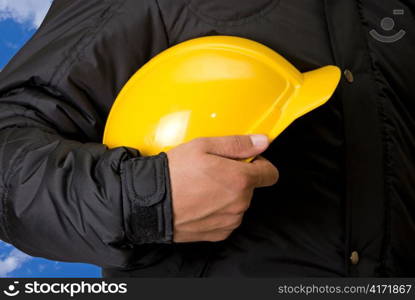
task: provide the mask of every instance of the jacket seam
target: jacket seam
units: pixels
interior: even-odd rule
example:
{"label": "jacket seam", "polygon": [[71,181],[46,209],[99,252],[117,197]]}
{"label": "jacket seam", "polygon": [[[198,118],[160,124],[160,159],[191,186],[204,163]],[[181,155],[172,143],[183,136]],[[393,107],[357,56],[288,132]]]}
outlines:
{"label": "jacket seam", "polygon": [[[385,194],[384,201],[384,223],[384,234],[381,247],[380,256],[380,265],[378,271],[379,275],[386,275],[387,266],[386,259],[391,237],[390,224],[391,220],[390,211],[390,188],[391,184],[390,177],[390,165],[392,160],[391,149],[391,137],[384,123],[389,120],[385,112],[385,107],[380,92],[381,88],[378,82],[379,77],[378,76],[377,71],[369,43],[366,36],[365,38],[366,54],[370,62],[371,70],[370,75],[374,88],[375,86],[377,92],[376,105],[378,113],[382,120],[379,124],[382,138],[382,144],[384,153],[383,166],[383,172],[384,194]],[[363,27],[367,27],[367,21],[363,13],[363,4],[361,0],[357,0],[357,7]]]}
{"label": "jacket seam", "polygon": [[[351,223],[350,216],[350,203],[348,195],[347,188],[344,195],[344,210],[345,212],[343,220],[344,223],[343,227],[345,239],[344,240],[344,275],[350,275],[348,252],[349,254],[351,243],[351,238],[350,227]],[[338,46],[337,37],[332,30],[333,24],[329,18],[328,3],[329,0],[325,0],[324,3],[325,24],[326,24],[328,32],[328,38],[330,45],[331,53],[334,61],[339,67],[343,68],[342,60],[339,56],[336,50],[336,44]],[[347,181],[348,165],[349,163],[347,157],[344,157],[344,162],[345,174],[344,181],[347,187]],[[345,139],[347,135],[344,127],[343,132]],[[333,96],[336,97],[336,95]]]}
{"label": "jacket seam", "polygon": [[[8,178],[5,178],[4,191],[3,198],[2,196],[3,212],[3,218],[5,231],[6,235],[9,240],[14,246],[18,247],[19,244],[17,243],[18,239],[12,238],[8,220],[8,197],[10,189],[10,181],[12,177],[16,174],[21,164],[17,163],[11,167],[11,171],[9,173]],[[24,156],[26,156],[29,151],[29,148],[18,155],[15,160],[17,162],[21,161]]]}
{"label": "jacket seam", "polygon": [[167,47],[170,47],[171,43],[171,42],[168,29],[167,28],[167,27],[163,14],[159,1],[160,0],[155,0],[157,8],[158,8],[159,15],[161,22],[163,26],[163,28],[165,35],[167,43]]}
{"label": "jacket seam", "polygon": [[192,2],[188,0],[185,5],[188,10],[199,19],[203,21],[208,25],[219,26],[229,27],[238,26],[244,25],[255,21],[264,17],[273,11],[279,4],[281,0],[273,0],[267,5],[263,8],[255,12],[254,14],[236,19],[230,20],[220,20],[202,13],[196,10],[191,3]]}
{"label": "jacket seam", "polygon": [[57,135],[57,132],[52,129],[51,129],[48,127],[36,126],[32,124],[28,125],[18,125],[15,124],[6,126],[0,128],[0,132],[4,131],[5,130],[18,128],[16,129],[27,129],[29,128],[38,129],[48,134]]}
{"label": "jacket seam", "polygon": [[[111,19],[115,14],[115,10],[114,6],[117,0],[112,0],[110,4],[103,10],[97,21],[92,24],[87,28],[85,33],[75,44],[67,53],[69,53],[66,57],[57,68],[55,72],[53,72],[49,81],[50,85],[54,85],[56,86],[60,84],[68,70],[77,62],[86,49],[96,38],[98,33],[103,29],[103,25]],[[119,2],[117,8],[118,8],[125,4],[125,0]],[[71,57],[70,53],[74,53]],[[67,63],[66,67],[63,66]]]}
{"label": "jacket seam", "polygon": [[[129,222],[133,214],[132,206],[132,202],[128,194],[129,193],[128,188],[128,187],[129,186],[124,186],[125,183],[127,185],[126,170],[126,166],[125,165],[128,161],[126,160],[120,164],[121,186],[122,200],[126,199],[127,200],[123,202],[123,207],[127,201],[128,209],[127,211],[129,215],[125,215],[124,210],[123,208],[123,223],[124,231],[128,240],[133,241],[133,236],[132,229]],[[127,264],[123,266],[127,266],[129,264]],[[126,192],[124,189],[127,188]],[[132,236],[129,235],[131,234]]]}
{"label": "jacket seam", "polygon": [[[163,207],[164,222],[163,223],[164,227],[165,237],[168,242],[172,242],[174,234],[174,219],[172,201],[172,195],[171,182],[169,164],[168,156],[164,151],[160,154],[164,156],[163,167],[163,171],[165,191],[166,196]],[[166,216],[170,216],[170,218],[166,218]]]}

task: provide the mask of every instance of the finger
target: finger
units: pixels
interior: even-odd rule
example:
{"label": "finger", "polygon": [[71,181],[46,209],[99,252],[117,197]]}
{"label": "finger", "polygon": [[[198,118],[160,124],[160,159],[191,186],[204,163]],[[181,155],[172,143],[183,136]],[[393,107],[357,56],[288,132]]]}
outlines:
{"label": "finger", "polygon": [[268,147],[269,143],[267,136],[263,135],[235,135],[233,136],[218,137],[200,138],[197,142],[201,144],[202,150],[207,153],[224,157],[234,159],[242,159],[247,158],[258,155],[264,151]]}
{"label": "finger", "polygon": [[279,176],[279,172],[277,168],[268,160],[260,156],[259,156],[251,163],[247,164],[244,166],[249,177],[251,177],[254,187],[264,187],[271,186],[277,183]]}

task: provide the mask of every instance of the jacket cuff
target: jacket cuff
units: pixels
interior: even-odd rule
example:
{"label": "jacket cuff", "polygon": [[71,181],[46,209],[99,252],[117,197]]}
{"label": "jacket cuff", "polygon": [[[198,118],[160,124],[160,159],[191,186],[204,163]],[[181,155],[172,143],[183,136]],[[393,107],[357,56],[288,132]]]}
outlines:
{"label": "jacket cuff", "polygon": [[137,157],[126,160],[121,164],[122,191],[124,218],[124,223],[127,239],[133,244],[160,243],[171,243],[173,239],[173,222],[172,203],[170,179],[167,156],[163,151],[160,155],[144,157]]}

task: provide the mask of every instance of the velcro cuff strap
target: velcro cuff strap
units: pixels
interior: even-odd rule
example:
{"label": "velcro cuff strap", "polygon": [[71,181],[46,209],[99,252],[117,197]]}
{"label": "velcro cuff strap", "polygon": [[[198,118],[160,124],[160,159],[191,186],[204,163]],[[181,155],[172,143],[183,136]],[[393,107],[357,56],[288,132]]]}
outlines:
{"label": "velcro cuff strap", "polygon": [[140,157],[132,158],[124,161],[121,168],[123,196],[124,215],[126,235],[129,240],[134,244],[155,243],[171,243],[173,237],[171,191],[167,155],[163,152],[156,156]]}

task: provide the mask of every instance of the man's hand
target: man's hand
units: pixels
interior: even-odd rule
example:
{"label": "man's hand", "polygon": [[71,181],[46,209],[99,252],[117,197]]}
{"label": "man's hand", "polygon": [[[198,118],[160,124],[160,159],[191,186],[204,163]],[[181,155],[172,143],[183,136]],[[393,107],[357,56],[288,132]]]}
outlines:
{"label": "man's hand", "polygon": [[278,170],[267,160],[261,157],[257,158],[251,163],[236,160],[257,156],[267,148],[269,143],[267,137],[262,135],[253,135],[249,136],[235,136],[208,138],[199,138],[175,148],[167,152],[169,163],[172,191],[174,219],[174,242],[216,241],[225,240],[241,223],[245,211],[249,208],[254,188],[270,186],[276,183],[278,179]]}

